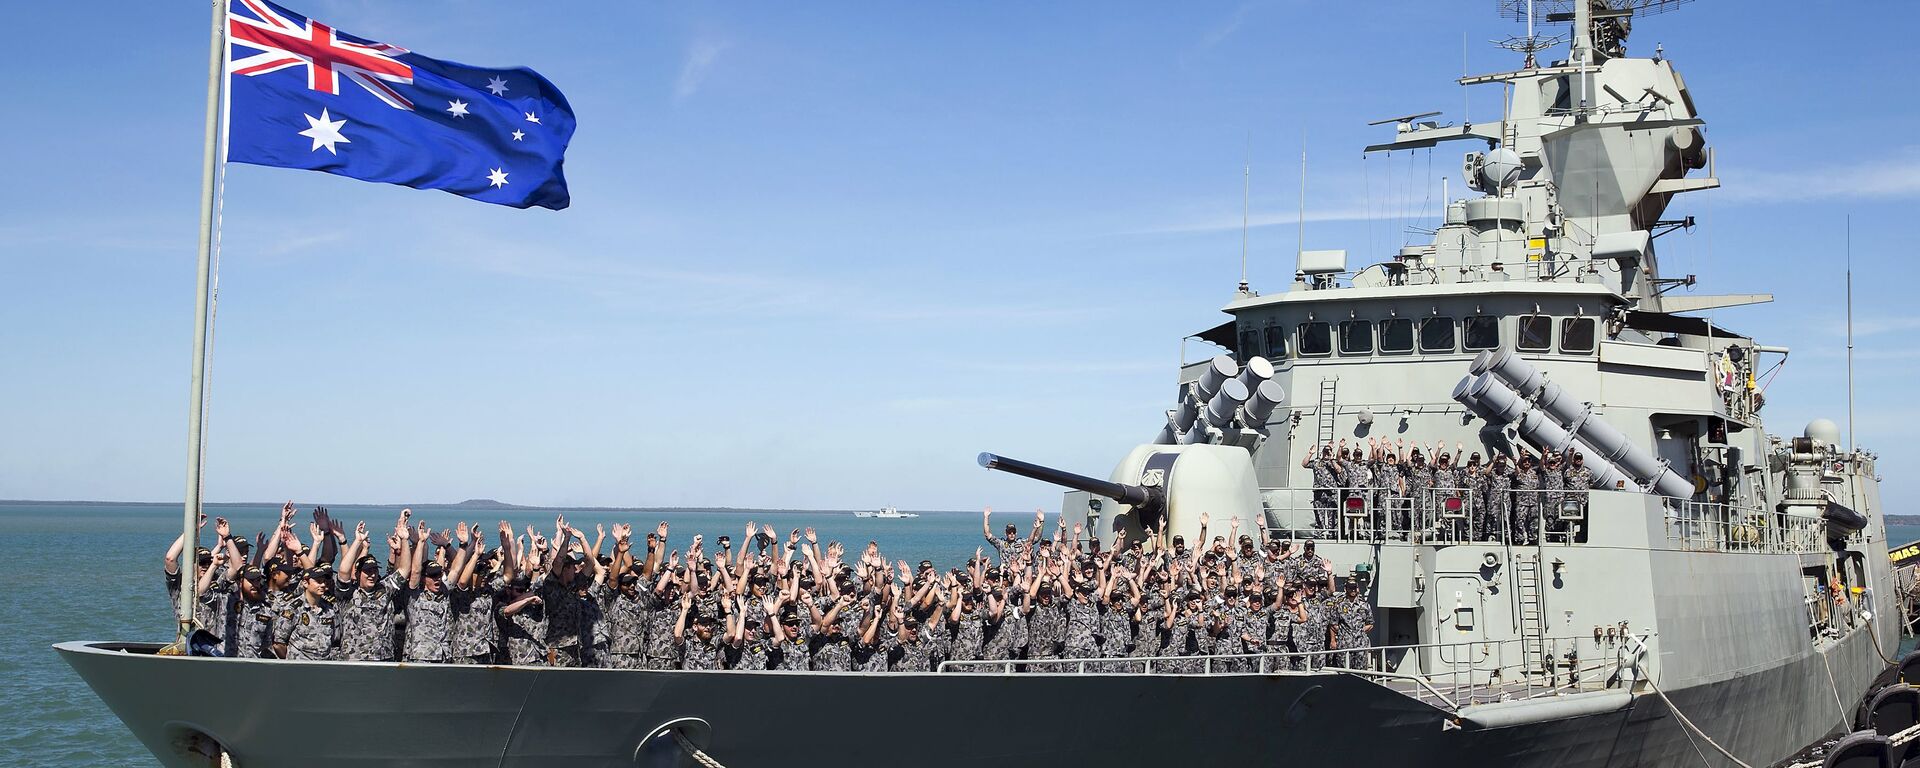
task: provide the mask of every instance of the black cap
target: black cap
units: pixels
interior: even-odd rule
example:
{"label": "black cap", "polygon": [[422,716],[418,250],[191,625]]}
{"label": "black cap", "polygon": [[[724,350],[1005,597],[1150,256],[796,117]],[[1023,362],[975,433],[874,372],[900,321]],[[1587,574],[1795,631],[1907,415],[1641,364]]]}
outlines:
{"label": "black cap", "polygon": [[622,586],[637,584],[639,580],[639,575],[630,572],[620,574],[617,583]]}
{"label": "black cap", "polygon": [[240,537],[235,537],[232,540],[237,550],[243,554],[249,552],[253,544],[250,540]]}
{"label": "black cap", "polygon": [[299,575],[303,570],[292,562],[277,559],[269,564],[269,571],[276,571],[290,576]]}
{"label": "black cap", "polygon": [[248,566],[241,571],[239,575],[240,579],[257,583],[262,583],[267,579],[265,574],[258,566]]}
{"label": "black cap", "polygon": [[443,578],[446,569],[441,565],[437,563],[429,563],[424,566],[422,573],[423,577],[430,578]]}
{"label": "black cap", "polygon": [[356,570],[363,572],[378,574],[380,564],[378,559],[371,555],[363,555],[356,560],[355,565]]}
{"label": "black cap", "polygon": [[305,578],[319,580],[327,580],[332,578],[334,574],[332,566],[324,563],[308,569],[305,571]]}

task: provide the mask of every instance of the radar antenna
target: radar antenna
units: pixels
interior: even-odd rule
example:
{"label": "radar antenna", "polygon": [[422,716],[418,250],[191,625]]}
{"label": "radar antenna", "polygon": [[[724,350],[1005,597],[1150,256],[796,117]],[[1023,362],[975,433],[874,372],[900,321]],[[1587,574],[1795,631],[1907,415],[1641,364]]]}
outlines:
{"label": "radar antenna", "polygon": [[[1662,14],[1694,0],[1495,0],[1501,17],[1527,23],[1528,34],[1495,42],[1502,47],[1527,55],[1527,67],[1535,66],[1534,53],[1571,40],[1575,46],[1574,59],[1586,60],[1582,53],[1589,46],[1603,57],[1616,58],[1625,56],[1625,41],[1631,29],[1631,18]],[[1574,24],[1570,37],[1553,36],[1545,37],[1535,34],[1534,27],[1538,22]]]}

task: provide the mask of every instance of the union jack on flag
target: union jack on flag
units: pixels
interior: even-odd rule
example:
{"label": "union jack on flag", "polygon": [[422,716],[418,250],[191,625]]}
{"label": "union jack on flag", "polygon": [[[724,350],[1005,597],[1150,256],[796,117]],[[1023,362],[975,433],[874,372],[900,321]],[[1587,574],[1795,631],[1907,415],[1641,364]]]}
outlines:
{"label": "union jack on flag", "polygon": [[234,162],[315,170],[372,181],[443,190],[479,200],[518,207],[566,208],[570,201],[562,171],[564,153],[575,126],[572,110],[558,89],[533,70],[522,68],[486,69],[423,56],[404,48],[352,35],[263,0],[228,0],[227,159]]}

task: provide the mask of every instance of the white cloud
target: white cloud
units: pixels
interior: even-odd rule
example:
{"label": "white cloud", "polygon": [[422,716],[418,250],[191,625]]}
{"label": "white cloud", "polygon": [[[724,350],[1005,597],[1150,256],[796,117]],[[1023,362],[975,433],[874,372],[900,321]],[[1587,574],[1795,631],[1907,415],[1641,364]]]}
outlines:
{"label": "white cloud", "polygon": [[1829,199],[1879,199],[1920,197],[1920,147],[1910,146],[1890,152],[1882,160],[1825,165],[1808,165],[1797,169],[1740,171],[1730,168],[1723,174],[1726,198],[1737,202],[1784,202]]}
{"label": "white cloud", "polygon": [[675,84],[675,100],[683,100],[694,95],[705,82],[715,62],[724,51],[731,46],[731,42],[709,37],[694,40],[690,46]]}

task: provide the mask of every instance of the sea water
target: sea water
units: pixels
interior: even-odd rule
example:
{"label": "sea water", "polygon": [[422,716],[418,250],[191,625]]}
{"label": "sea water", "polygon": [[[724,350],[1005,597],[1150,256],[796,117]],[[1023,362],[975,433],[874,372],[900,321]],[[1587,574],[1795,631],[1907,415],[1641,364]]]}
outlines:
{"label": "sea water", "polygon": [[[180,531],[181,515],[179,504],[56,504],[0,503],[0,628],[0,681],[9,713],[0,719],[0,766],[150,766],[158,764],[49,646],[57,642],[81,640],[171,641],[174,631],[161,572],[162,555]],[[552,537],[556,512],[593,540],[596,525],[632,524],[638,547],[661,520],[670,523],[670,547],[684,552],[694,534],[704,534],[707,553],[717,550],[717,536],[729,535],[736,550],[743,544],[747,521],[774,526],[781,547],[792,529],[815,527],[823,551],[831,540],[843,544],[848,562],[858,559],[871,540],[890,561],[931,559],[942,570],[963,565],[985,541],[981,537],[979,512],[925,512],[913,519],[857,518],[849,511],[601,510],[436,507],[415,509],[414,520],[450,530],[458,521],[478,522],[495,547],[498,521],[505,520],[521,535],[530,523],[541,535]],[[355,522],[366,521],[374,555],[383,558],[400,506],[329,506],[350,537]],[[234,534],[251,538],[277,520],[278,504],[211,505],[202,545],[212,542],[215,515],[232,521]],[[1012,521],[1026,533],[1032,514],[1002,514],[993,517],[996,532]],[[303,540],[308,540],[309,507],[303,507],[294,524]]]}

